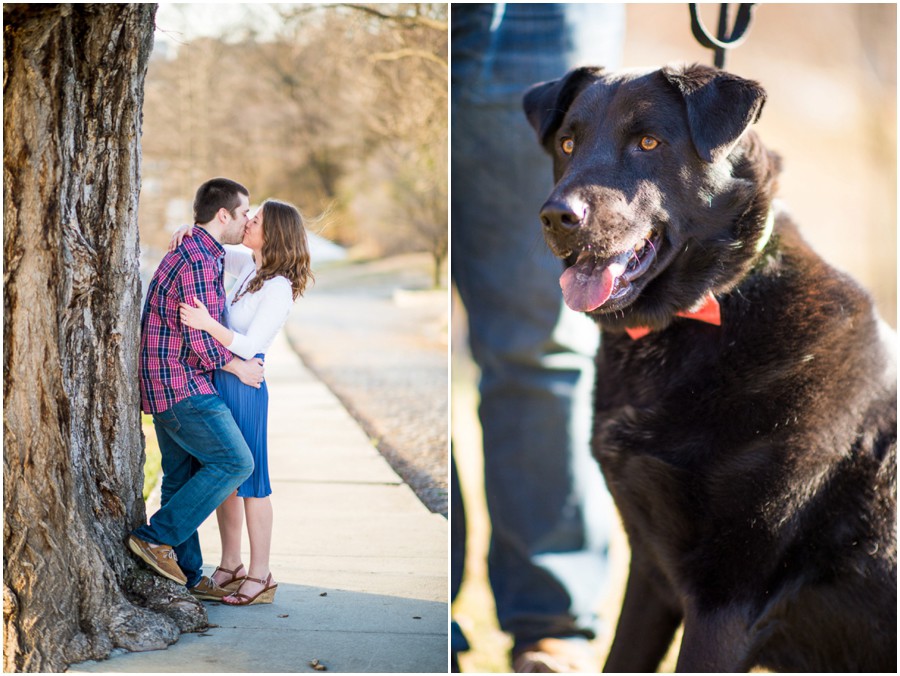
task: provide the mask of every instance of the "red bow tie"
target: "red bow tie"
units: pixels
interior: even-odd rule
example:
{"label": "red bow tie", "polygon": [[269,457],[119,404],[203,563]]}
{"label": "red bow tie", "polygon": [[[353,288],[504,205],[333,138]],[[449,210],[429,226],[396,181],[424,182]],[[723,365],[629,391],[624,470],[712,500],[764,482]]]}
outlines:
{"label": "red bow tie", "polygon": [[[676,313],[676,316],[693,319],[718,326],[721,325],[720,305],[711,292],[708,292],[701,305],[695,310],[680,312]],[[633,340],[637,340],[652,332],[649,327],[629,327],[625,329],[628,334]]]}

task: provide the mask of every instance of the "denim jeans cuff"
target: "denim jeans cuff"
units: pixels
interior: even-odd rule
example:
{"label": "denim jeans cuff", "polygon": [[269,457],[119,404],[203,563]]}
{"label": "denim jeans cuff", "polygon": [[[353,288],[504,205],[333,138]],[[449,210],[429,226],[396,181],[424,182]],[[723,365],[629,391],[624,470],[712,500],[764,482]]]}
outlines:
{"label": "denim jeans cuff", "polygon": [[158,541],[160,540],[152,534],[149,526],[145,524],[133,530],[130,534],[153,545],[169,544]]}

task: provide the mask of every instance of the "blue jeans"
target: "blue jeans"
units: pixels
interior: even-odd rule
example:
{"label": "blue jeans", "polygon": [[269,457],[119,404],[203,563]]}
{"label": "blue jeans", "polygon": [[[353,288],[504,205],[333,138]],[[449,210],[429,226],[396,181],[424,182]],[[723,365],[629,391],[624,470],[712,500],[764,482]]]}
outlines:
{"label": "blue jeans", "polygon": [[179,565],[186,575],[188,587],[196,586],[202,576],[202,557],[197,529],[203,522],[253,471],[254,465],[250,451],[228,408],[218,395],[196,395],[180,401],[165,412],[152,415],[160,448],[163,475],[161,489],[161,508],[152,516],[148,525],[142,525],[133,531],[134,535],[148,542],[173,546]]}
{"label": "blue jeans", "polygon": [[[489,574],[500,626],[520,645],[548,636],[594,638],[598,627],[596,608],[605,585],[609,534],[616,515],[598,467],[590,453],[591,398],[598,333],[592,321],[564,307],[558,280],[563,268],[543,244],[538,210],[552,188],[551,159],[542,150],[522,111],[522,96],[530,84],[561,77],[574,65],[618,66],[625,9],[614,5],[507,4],[503,5],[452,5],[452,50],[451,93],[452,277],[468,314],[470,348],[481,371],[479,414],[483,430],[485,488],[492,529],[489,557]],[[451,533],[451,592],[456,596],[465,559],[464,538]],[[454,652],[468,647],[459,627],[454,622],[451,643]],[[452,522],[463,518],[459,493],[453,485]]]}

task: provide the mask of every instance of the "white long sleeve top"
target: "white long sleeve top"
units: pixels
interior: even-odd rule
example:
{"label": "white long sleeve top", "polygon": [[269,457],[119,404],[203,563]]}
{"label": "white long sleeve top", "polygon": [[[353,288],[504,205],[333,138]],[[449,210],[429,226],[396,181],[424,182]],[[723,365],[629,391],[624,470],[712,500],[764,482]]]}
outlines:
{"label": "white long sleeve top", "polygon": [[245,359],[249,359],[260,353],[265,353],[286,321],[293,304],[292,286],[289,280],[281,275],[265,281],[261,289],[253,293],[246,293],[232,305],[232,300],[245,288],[256,275],[256,266],[250,254],[228,247],[224,261],[225,272],[237,280],[227,295],[226,310],[226,324],[234,334],[231,344],[226,346],[231,352]]}

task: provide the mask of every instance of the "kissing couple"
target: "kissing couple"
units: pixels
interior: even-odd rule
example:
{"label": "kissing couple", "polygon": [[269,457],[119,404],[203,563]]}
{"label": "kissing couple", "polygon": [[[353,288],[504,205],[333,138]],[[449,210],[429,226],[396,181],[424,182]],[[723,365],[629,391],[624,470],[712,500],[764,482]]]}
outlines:
{"label": "kissing couple", "polygon": [[[141,321],[140,384],[142,410],[152,416],[161,454],[162,477],[160,510],[128,536],[127,546],[156,573],[186,586],[195,598],[239,605],[273,602],[277,587],[269,566],[273,516],[267,457],[268,392],[264,378],[264,356],[312,276],[307,235],[300,212],[293,205],[270,198],[250,217],[249,191],[241,184],[226,178],[213,178],[199,187],[193,204],[193,225],[179,228],[149,284]],[[202,556],[197,528],[215,510],[223,549],[220,563],[211,576],[202,575]],[[245,517],[251,550],[249,569],[241,562],[241,536]],[[241,243],[252,251],[252,255],[223,247]],[[237,278],[226,296],[223,275]]]}

